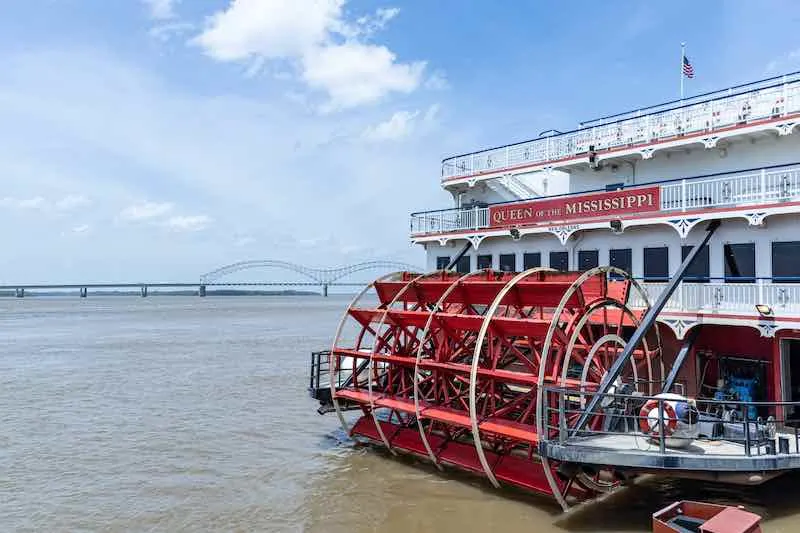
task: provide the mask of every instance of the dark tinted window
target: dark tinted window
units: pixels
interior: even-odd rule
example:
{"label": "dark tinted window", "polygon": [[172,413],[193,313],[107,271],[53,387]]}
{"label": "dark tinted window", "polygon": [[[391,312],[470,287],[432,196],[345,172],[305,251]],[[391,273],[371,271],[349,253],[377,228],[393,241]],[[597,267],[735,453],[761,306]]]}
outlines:
{"label": "dark tinted window", "polygon": [[657,248],[644,248],[644,279],[650,281],[667,281],[669,276],[668,247],[659,247]]}
{"label": "dark tinted window", "polygon": [[752,243],[745,243],[741,244],[725,244],[723,250],[725,265],[725,282],[740,282],[751,283],[755,281],[755,245]]}
{"label": "dark tinted window", "polygon": [[526,270],[533,268],[540,267],[541,265],[541,253],[537,252],[531,252],[523,254],[523,269]]}
{"label": "dark tinted window", "polygon": [[460,273],[469,273],[471,269],[470,267],[471,259],[470,255],[463,255],[458,261],[456,265],[456,271]]}
{"label": "dark tinted window", "polygon": [[[609,256],[609,265],[619,268],[631,274],[632,272],[632,249],[611,249]],[[616,279],[621,277],[612,273],[611,278]]]}
{"label": "dark tinted window", "polygon": [[486,255],[477,255],[477,269],[479,270],[493,267],[492,266],[492,254]]}
{"label": "dark tinted window", "polygon": [[597,267],[599,264],[599,252],[596,250],[583,250],[578,252],[578,270],[585,271]]}
{"label": "dark tinted window", "polygon": [[439,256],[437,257],[436,268],[438,270],[442,270],[446,268],[450,262],[450,257],[448,256]]}
{"label": "dark tinted window", "polygon": [[789,282],[800,282],[800,242],[797,241],[793,242],[772,242],[772,275],[774,281]]}
{"label": "dark tinted window", "polygon": [[[708,282],[710,277],[709,245],[705,245],[700,251],[692,264],[688,268],[684,277],[684,280],[692,282]],[[682,261],[687,257],[693,248],[692,244],[681,247],[682,253]]]}
{"label": "dark tinted window", "polygon": [[501,254],[499,257],[499,270],[504,271],[511,272],[516,271],[516,258],[515,254]]}
{"label": "dark tinted window", "polygon": [[549,257],[549,266],[554,269],[562,271],[566,271],[569,269],[568,252],[564,251],[562,252],[550,252]]}

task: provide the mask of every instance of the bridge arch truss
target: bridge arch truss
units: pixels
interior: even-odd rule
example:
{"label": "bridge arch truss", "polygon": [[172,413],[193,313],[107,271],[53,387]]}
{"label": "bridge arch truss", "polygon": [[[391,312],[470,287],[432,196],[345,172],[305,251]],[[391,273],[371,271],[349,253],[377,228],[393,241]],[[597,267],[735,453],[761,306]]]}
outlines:
{"label": "bridge arch truss", "polygon": [[224,277],[237,272],[254,269],[270,268],[286,270],[299,274],[321,285],[328,285],[361,271],[372,270],[396,270],[418,272],[420,268],[403,262],[380,260],[356,263],[340,267],[330,268],[314,268],[285,261],[275,260],[248,260],[226,265],[205,274],[200,279],[201,284],[209,284],[214,283]]}

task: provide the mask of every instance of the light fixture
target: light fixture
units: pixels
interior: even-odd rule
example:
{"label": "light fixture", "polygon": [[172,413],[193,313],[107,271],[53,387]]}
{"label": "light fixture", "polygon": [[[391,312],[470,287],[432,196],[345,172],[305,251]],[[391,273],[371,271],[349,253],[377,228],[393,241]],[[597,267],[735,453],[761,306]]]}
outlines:
{"label": "light fixture", "polygon": [[511,228],[510,230],[510,234],[513,240],[519,240],[520,238],[520,233],[518,229],[516,228]]}
{"label": "light fixture", "polygon": [[622,231],[622,224],[620,220],[611,220],[610,222],[610,226],[612,230],[616,233],[618,233]]}
{"label": "light fixture", "polygon": [[767,317],[768,316],[772,316],[773,312],[771,307],[769,305],[763,304],[756,304],[755,307],[758,312],[761,316]]}

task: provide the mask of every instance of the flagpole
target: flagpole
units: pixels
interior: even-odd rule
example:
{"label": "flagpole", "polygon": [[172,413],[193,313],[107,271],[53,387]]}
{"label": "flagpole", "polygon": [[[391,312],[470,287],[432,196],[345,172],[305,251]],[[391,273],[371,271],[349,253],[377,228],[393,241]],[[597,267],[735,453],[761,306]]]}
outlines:
{"label": "flagpole", "polygon": [[685,42],[681,42],[681,49],[680,72],[680,99],[683,100],[684,96],[684,74],[683,67],[684,69],[685,47]]}

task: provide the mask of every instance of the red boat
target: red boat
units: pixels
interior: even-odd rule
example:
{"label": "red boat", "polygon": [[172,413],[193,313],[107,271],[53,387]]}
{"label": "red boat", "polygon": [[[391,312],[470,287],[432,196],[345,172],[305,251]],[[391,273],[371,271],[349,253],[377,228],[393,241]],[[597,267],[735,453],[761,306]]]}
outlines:
{"label": "red boat", "polygon": [[704,502],[686,501],[678,501],[664,508],[653,514],[652,533],[761,533],[760,523],[761,519],[759,515],[746,511],[741,507],[713,504]]}

